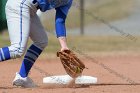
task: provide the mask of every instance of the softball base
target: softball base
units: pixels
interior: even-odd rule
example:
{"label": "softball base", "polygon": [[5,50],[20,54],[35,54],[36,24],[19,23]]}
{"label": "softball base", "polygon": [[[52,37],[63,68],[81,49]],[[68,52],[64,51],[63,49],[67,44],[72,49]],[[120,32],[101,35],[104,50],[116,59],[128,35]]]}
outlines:
{"label": "softball base", "polygon": [[[72,81],[74,80],[73,78],[72,78],[68,75],[60,75],[58,76],[52,76],[43,78],[43,83],[46,84],[60,84],[64,85],[68,84]],[[75,78],[74,84],[75,82],[75,84],[80,85],[90,85],[98,83],[97,82],[97,78],[96,77],[88,76],[80,76],[76,78]]]}

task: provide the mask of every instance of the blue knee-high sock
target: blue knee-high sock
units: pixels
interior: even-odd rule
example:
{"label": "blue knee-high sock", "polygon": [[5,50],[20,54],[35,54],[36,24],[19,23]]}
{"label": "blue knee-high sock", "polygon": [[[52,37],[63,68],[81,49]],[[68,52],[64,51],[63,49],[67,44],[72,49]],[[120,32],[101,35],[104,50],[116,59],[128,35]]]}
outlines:
{"label": "blue knee-high sock", "polygon": [[33,44],[32,44],[27,51],[24,57],[20,70],[19,75],[20,73],[21,77],[27,77],[29,72],[36,60],[40,54],[41,54],[42,50]]}
{"label": "blue knee-high sock", "polygon": [[0,62],[11,59],[9,49],[8,47],[3,47],[5,48],[1,48],[0,51]]}

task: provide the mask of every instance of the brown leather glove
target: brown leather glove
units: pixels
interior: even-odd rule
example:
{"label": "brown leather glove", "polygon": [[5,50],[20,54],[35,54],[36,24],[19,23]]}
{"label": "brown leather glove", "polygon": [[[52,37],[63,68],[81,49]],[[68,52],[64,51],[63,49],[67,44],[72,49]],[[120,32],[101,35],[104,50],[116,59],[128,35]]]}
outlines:
{"label": "brown leather glove", "polygon": [[57,53],[57,57],[60,57],[60,59],[67,74],[73,78],[75,78],[81,75],[83,71],[85,68],[85,66],[83,62],[78,58],[77,57],[71,50],[66,50],[58,52]]}

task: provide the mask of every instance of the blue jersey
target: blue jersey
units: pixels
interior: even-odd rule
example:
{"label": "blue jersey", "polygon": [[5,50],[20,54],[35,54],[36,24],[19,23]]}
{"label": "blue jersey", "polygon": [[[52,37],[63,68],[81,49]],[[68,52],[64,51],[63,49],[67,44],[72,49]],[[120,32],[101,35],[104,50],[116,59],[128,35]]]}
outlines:
{"label": "blue jersey", "polygon": [[72,1],[73,0],[37,0],[37,1],[39,5],[40,10],[43,12],[46,12],[44,11],[48,10],[59,7],[67,5],[68,7],[69,5]]}

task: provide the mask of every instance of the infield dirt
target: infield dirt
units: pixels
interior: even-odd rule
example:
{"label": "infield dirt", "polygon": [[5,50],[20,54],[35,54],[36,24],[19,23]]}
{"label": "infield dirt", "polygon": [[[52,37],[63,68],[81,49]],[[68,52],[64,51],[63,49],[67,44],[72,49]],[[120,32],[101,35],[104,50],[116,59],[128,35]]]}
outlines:
{"label": "infield dirt", "polygon": [[81,58],[89,69],[84,70],[84,75],[88,75],[97,77],[98,79],[98,84],[89,86],[83,86],[76,88],[72,88],[61,86],[56,86],[58,85],[52,86],[47,86],[42,83],[43,76],[44,78],[46,73],[48,73],[52,75],[61,75],[65,74],[65,72],[62,66],[62,65],[58,59],[44,58],[39,58],[38,60],[32,69],[29,76],[31,77],[38,86],[37,88],[21,88],[13,87],[12,85],[12,81],[15,75],[15,73],[19,70],[21,63],[21,59],[8,61],[6,62],[0,63],[0,93],[140,93],[140,69],[139,71],[140,65],[140,54],[127,54],[123,55],[115,54],[113,55],[105,55],[97,56],[96,59],[97,59],[99,63],[96,63],[91,60],[83,58]]}

